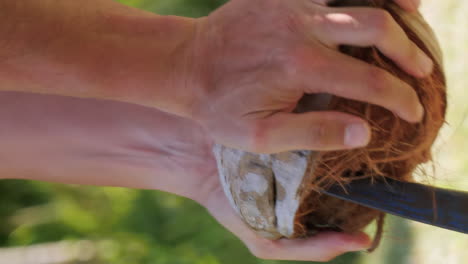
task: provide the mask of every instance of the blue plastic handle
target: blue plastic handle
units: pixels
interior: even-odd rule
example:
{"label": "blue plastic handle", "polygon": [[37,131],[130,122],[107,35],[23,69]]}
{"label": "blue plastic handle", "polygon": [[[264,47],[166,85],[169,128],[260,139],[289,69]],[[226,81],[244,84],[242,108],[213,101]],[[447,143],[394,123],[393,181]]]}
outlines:
{"label": "blue plastic handle", "polygon": [[439,227],[463,233],[468,234],[468,192],[449,190],[416,183],[403,182],[387,178],[384,180],[375,180],[371,181],[370,179],[355,180],[345,185],[335,185],[328,189],[322,193],[332,196],[395,215],[405,218]]}

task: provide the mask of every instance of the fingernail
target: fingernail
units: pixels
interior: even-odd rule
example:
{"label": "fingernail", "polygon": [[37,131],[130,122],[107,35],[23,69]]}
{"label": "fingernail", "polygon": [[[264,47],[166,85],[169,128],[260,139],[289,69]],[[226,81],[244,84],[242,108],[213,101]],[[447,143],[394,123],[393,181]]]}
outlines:
{"label": "fingernail", "polygon": [[418,56],[418,62],[420,66],[420,70],[421,70],[423,76],[426,76],[432,73],[433,69],[433,62],[423,51],[419,51]]}
{"label": "fingernail", "polygon": [[358,123],[353,123],[355,124],[350,124],[346,126],[345,132],[345,136],[344,141],[345,145],[349,146],[350,147],[360,147],[365,146],[368,144],[369,140],[369,130],[366,125]]}
{"label": "fingernail", "polygon": [[422,120],[424,117],[425,111],[424,107],[420,104],[419,105],[418,103],[417,108],[418,121],[422,121]]}
{"label": "fingernail", "polygon": [[346,249],[349,251],[365,251],[369,249],[372,243],[368,235],[367,235],[363,233],[356,238],[356,240],[350,243],[348,243]]}

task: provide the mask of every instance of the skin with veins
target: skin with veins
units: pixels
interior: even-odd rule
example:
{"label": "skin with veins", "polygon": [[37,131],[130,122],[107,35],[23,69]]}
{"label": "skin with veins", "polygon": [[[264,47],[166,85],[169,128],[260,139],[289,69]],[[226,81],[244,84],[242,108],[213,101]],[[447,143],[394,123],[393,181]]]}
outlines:
{"label": "skin with veins", "polygon": [[[217,144],[213,149],[217,161],[218,169],[225,193],[236,211],[249,226],[263,237],[270,239],[277,239],[282,237],[294,238],[294,220],[302,198],[303,187],[312,180],[310,178],[313,173],[315,156],[319,152],[307,151],[294,151],[271,155],[257,154],[231,149]],[[442,54],[435,37],[432,31],[420,14],[414,13],[397,12],[401,14],[401,18],[422,41],[427,47],[439,65],[443,65]],[[295,110],[296,114],[313,111],[327,110],[331,99],[330,95],[321,94],[317,95],[306,95],[301,100]],[[269,188],[265,190],[264,183],[269,183]],[[255,185],[259,182],[263,183],[256,187],[249,185]],[[361,4],[367,1],[360,1]]]}
{"label": "skin with veins", "polygon": [[[294,223],[296,212],[299,207],[303,191],[301,187],[309,178],[306,172],[311,170],[314,165],[313,159],[318,152],[308,151],[293,151],[270,155],[264,154],[255,154],[230,148],[216,144],[213,149],[217,162],[218,169],[223,188],[233,208],[252,229],[262,236],[269,239],[277,239],[283,237],[294,237]],[[305,96],[298,105],[296,112],[316,111],[326,109],[331,99],[330,95],[321,94],[312,96]]]}

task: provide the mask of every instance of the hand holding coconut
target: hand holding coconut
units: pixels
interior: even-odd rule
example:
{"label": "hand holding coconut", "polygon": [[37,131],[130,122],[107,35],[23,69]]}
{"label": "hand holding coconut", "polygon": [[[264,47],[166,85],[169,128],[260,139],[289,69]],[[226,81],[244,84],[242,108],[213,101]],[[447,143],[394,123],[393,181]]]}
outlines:
{"label": "hand holding coconut", "polygon": [[[383,69],[339,52],[340,45],[365,47],[374,46],[407,74],[417,78],[427,77],[433,70],[433,63],[423,51],[414,44],[388,12],[377,8],[329,7],[326,0],[233,0],[206,18],[194,19],[160,16],[121,6],[112,0],[88,1],[25,0],[20,1],[2,1],[0,32],[5,49],[0,50],[1,90],[29,92],[122,101],[150,107],[195,120],[198,124],[160,112],[152,113],[142,108],[114,104],[63,102],[57,103],[56,98],[46,99],[25,98],[32,105],[43,100],[63,109],[74,105],[98,111],[102,114],[72,112],[86,124],[76,135],[97,135],[94,141],[85,140],[70,152],[75,154],[85,150],[83,146],[109,154],[103,140],[115,143],[118,158],[129,145],[129,161],[137,153],[146,159],[152,151],[140,146],[147,145],[163,149],[154,156],[155,170],[178,174],[170,179],[154,175],[145,162],[145,168],[139,168],[135,162],[119,162],[111,165],[119,169],[109,170],[93,159],[84,159],[79,167],[98,168],[101,178],[80,178],[78,174],[61,179],[61,173],[27,176],[37,179],[72,183],[110,185],[160,189],[189,197],[201,203],[225,226],[240,238],[254,254],[262,258],[325,261],[345,252],[368,248],[370,240],[363,232],[354,234],[323,232],[306,240],[268,240],[251,231],[232,210],[217,177],[215,160],[209,152],[213,140],[226,146],[258,153],[275,153],[298,149],[311,150],[328,150],[351,149],[367,145],[371,139],[370,126],[362,117],[340,111],[293,113],[304,94],[330,94],[383,107],[412,124],[423,119],[424,111],[417,93],[411,86]],[[114,115],[126,117],[112,121],[116,129],[113,138],[105,133],[106,126],[96,126]],[[163,133],[159,140],[170,146],[178,146],[167,153],[165,145],[151,138],[155,130],[173,129],[181,133]],[[56,115],[56,120],[60,131],[70,131],[72,126],[63,115]],[[408,11],[415,11],[419,0],[394,0]],[[159,120],[161,126],[144,127],[148,120]],[[141,175],[141,179],[131,180],[125,177],[126,172]],[[64,139],[60,151],[69,152],[68,142]],[[28,118],[37,118],[37,111],[29,111]],[[77,166],[74,159],[61,164]],[[52,121],[57,111],[47,112]],[[40,20],[23,19],[42,15]],[[10,141],[19,144],[26,141],[22,139]],[[23,150],[27,151],[30,146],[22,145]],[[5,102],[10,102],[10,95],[5,97]],[[13,114],[17,105],[11,104]]]}
{"label": "hand holding coconut", "polygon": [[279,0],[261,0],[257,1],[237,0],[230,2],[206,18],[200,19],[195,40],[194,75],[195,83],[199,85],[193,117],[202,124],[217,142],[227,146],[259,153],[275,153],[297,149],[334,150],[365,146],[371,138],[368,124],[362,119],[351,115],[337,112],[313,112],[301,114],[291,113],[305,94],[325,93],[378,105],[387,108],[411,123],[421,121],[424,114],[416,93],[412,87],[386,71],[370,64],[338,52],[339,45],[366,46],[376,46],[380,51],[408,73],[418,78],[424,77],[432,72],[432,61],[411,41],[388,12],[382,9],[364,7],[340,8],[325,6],[328,1],[320,0],[289,1]]}
{"label": "hand holding coconut", "polygon": [[[0,50],[0,69],[3,84],[0,90],[31,92],[123,101],[157,108],[170,113],[194,119],[202,125],[218,143],[254,152],[273,153],[296,149],[331,150],[364,146],[371,138],[368,124],[364,120],[347,114],[332,112],[297,114],[290,113],[304,94],[326,93],[382,106],[411,122],[419,122],[424,113],[415,91],[407,84],[383,70],[338,52],[339,45],[374,46],[408,73],[416,77],[426,77],[432,70],[432,62],[405,34],[388,12],[377,8],[335,8],[327,6],[327,0],[305,0],[291,1],[279,0],[232,0],[208,17],[197,19],[160,16],[123,6],[113,1],[104,0],[94,1],[89,5],[74,1],[45,0],[41,1],[25,0],[20,2],[2,1],[0,32],[0,45],[7,48]],[[399,0],[400,5],[414,11],[417,2]],[[42,16],[41,22],[25,17]],[[76,14],[75,9],[81,9],[80,16]],[[28,57],[21,56],[27,50]]]}
{"label": "hand holding coconut", "polygon": [[[246,9],[247,4],[241,0],[232,2],[203,21],[197,40],[207,49],[203,56],[208,64],[198,64],[199,76],[204,82],[205,93],[195,108],[194,116],[221,146],[216,146],[215,151],[223,187],[231,204],[247,225],[261,236],[271,239],[313,237],[306,240],[295,241],[287,240],[268,241],[259,239],[241,228],[235,231],[257,255],[279,258],[284,254],[290,259],[306,260],[307,253],[300,248],[311,242],[319,251],[308,251],[319,259],[326,260],[339,253],[339,245],[356,249],[368,245],[369,239],[359,231],[375,219],[379,219],[377,235],[371,249],[377,246],[382,230],[383,216],[380,212],[336,199],[321,196],[316,190],[331,183],[342,182],[361,177],[390,177],[410,182],[413,170],[420,164],[430,160],[430,148],[444,120],[446,103],[445,82],[440,51],[430,28],[418,14],[408,14],[389,1],[305,1],[298,9],[299,2],[271,1],[257,1],[249,12],[229,12],[233,9]],[[298,149],[309,149],[317,151],[344,150],[319,153],[304,151],[284,152]],[[241,40],[232,37],[242,31],[247,38]],[[239,149],[259,153],[284,153],[271,155],[256,155]],[[370,123],[375,137],[371,141],[368,124],[366,120]],[[263,17],[260,10],[268,10],[273,10]],[[345,232],[341,234],[325,232],[331,230]],[[370,142],[369,146],[361,150],[350,149],[366,146]],[[220,204],[220,199],[213,199],[211,203]],[[230,215],[226,223],[235,222]],[[316,94],[316,99],[303,95]],[[325,6],[326,2],[340,8]],[[222,36],[220,42],[213,36]],[[213,213],[221,211],[218,206]],[[372,50],[363,47],[375,46]],[[336,245],[329,251],[330,244]]]}
{"label": "hand holding coconut", "polygon": [[[320,16],[314,32],[333,33],[336,26],[346,28],[347,22],[352,21],[352,30],[341,32],[340,38],[363,27],[358,21],[339,12],[349,10],[356,11],[363,7],[383,8],[378,12],[387,11],[392,22],[384,22],[387,31],[393,25],[399,24],[388,32],[400,32],[409,45],[395,44],[405,53],[412,54],[421,67],[419,71],[405,67],[382,43],[380,38],[376,41],[368,41],[375,47],[366,49],[362,43],[339,41],[341,55],[374,65],[356,65],[348,68],[348,73],[368,81],[353,89],[350,96],[346,86],[336,89],[318,90],[320,94],[312,96],[300,96],[300,103],[293,105],[294,114],[288,114],[290,120],[299,115],[303,117],[331,115],[346,113],[358,116],[370,124],[373,137],[365,147],[353,150],[351,146],[338,146],[335,152],[333,148],[310,147],[313,151],[292,151],[269,155],[255,154],[226,146],[216,145],[214,150],[223,187],[232,206],[247,225],[261,236],[270,239],[316,237],[327,231],[336,231],[351,234],[356,234],[374,220],[378,219],[376,236],[369,250],[373,250],[378,246],[382,233],[384,213],[320,194],[322,190],[334,184],[344,184],[358,179],[388,177],[402,181],[412,181],[412,174],[418,165],[431,160],[431,147],[444,121],[446,106],[446,86],[440,49],[431,29],[419,14],[405,12],[390,1],[380,0],[366,1],[338,0],[328,4],[338,7],[332,15]],[[260,142],[253,151],[269,153],[263,149],[265,139],[259,136],[265,136],[269,148],[277,143],[275,135],[267,137],[276,130],[288,131],[282,135],[293,135],[282,140],[283,145],[292,144],[310,136],[322,135],[322,142],[331,143],[327,139],[337,134],[334,129],[319,122],[319,134],[310,129],[313,120],[303,118],[301,123],[274,118],[292,109],[286,107],[282,110],[270,105],[263,111],[244,113],[249,124],[254,124],[253,142]],[[419,117],[414,119],[405,114],[403,101],[413,97],[404,93],[406,84],[421,104],[415,102],[405,105],[418,106],[411,109],[406,108],[407,112]],[[388,82],[393,77],[405,85],[398,87],[399,93],[392,95],[392,88],[399,86],[396,82],[393,87],[386,87],[384,79]],[[368,68],[367,72],[374,72],[370,79],[356,71],[361,66]],[[266,115],[260,116],[261,124],[270,130],[260,130],[255,116],[266,111]],[[263,85],[254,82],[246,82],[247,92]],[[355,97],[352,93],[361,90],[366,91],[367,99]],[[259,78],[253,80],[259,79],[273,85],[282,81],[271,77],[267,80]],[[308,73],[317,80],[328,76],[326,71],[319,76]],[[261,104],[247,104],[253,95],[242,101],[244,107]],[[348,139],[347,130],[342,128],[341,138]],[[300,81],[304,74],[291,79],[289,83]],[[346,72],[340,72],[335,78],[347,78]],[[389,100],[383,103],[373,101],[373,97]],[[307,72],[300,67],[294,69],[292,73]],[[319,29],[324,23],[328,26],[326,32]],[[287,79],[289,72],[277,75]],[[383,43],[387,43],[399,38],[393,37]],[[317,84],[310,80],[309,85],[313,87]],[[396,108],[392,108],[390,100],[394,101]],[[306,57],[305,52],[296,62]],[[333,84],[340,84],[340,80],[334,80]],[[376,96],[376,92],[382,93],[383,97]],[[269,90],[265,88],[263,94],[268,94]],[[243,108],[227,107],[228,110]],[[425,108],[423,119],[423,111],[417,108]],[[307,87],[308,83],[304,81],[303,86]],[[362,35],[360,41],[367,39]],[[278,151],[289,150],[284,147]],[[231,106],[229,101],[224,105]],[[281,86],[273,91],[281,90]],[[353,120],[349,117],[343,120]]]}

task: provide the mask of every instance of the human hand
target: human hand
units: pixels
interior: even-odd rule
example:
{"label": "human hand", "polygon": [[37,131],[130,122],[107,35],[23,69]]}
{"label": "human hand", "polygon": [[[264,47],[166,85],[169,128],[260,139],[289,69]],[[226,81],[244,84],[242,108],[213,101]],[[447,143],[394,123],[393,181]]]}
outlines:
{"label": "human hand", "polygon": [[[256,257],[264,259],[281,260],[316,261],[328,261],[347,252],[358,251],[362,251],[370,248],[371,241],[365,233],[361,233],[351,234],[335,232],[321,232],[309,238],[292,240],[287,239],[271,240],[262,237],[250,229],[239,217],[232,208],[222,189],[216,176],[210,177],[208,175],[199,183],[203,190],[211,190],[208,192],[199,192],[197,201],[202,205],[207,208],[212,215],[226,228],[240,239]],[[210,189],[205,187],[211,186]]]}
{"label": "human hand", "polygon": [[117,102],[31,94],[0,92],[0,101],[2,105],[0,129],[0,157],[6,165],[1,167],[0,176],[76,184],[129,187],[134,188],[157,189],[194,199],[209,210],[223,225],[241,239],[256,256],[264,258],[282,259],[324,260],[348,251],[368,247],[368,236],[333,233],[324,233],[308,240],[290,241],[286,240],[272,241],[262,238],[248,228],[235,213],[229,204],[219,182],[215,160],[211,151],[212,143],[210,139],[197,124],[192,121],[149,108]]}
{"label": "human hand", "polygon": [[[414,90],[407,84],[381,69],[338,52],[338,45],[374,46],[412,76],[424,77],[432,71],[433,63],[415,44],[411,42],[389,13],[381,9],[365,8],[333,8],[325,6],[326,0],[301,0],[295,1],[273,0],[233,0],[206,18],[200,19],[194,46],[193,83],[198,84],[199,90],[193,109],[193,118],[205,127],[216,142],[231,147],[259,153],[272,153],[300,149],[327,150],[345,149],[364,146],[370,141],[370,129],[365,121],[355,116],[337,112],[313,112],[301,114],[291,113],[299,100],[305,94],[327,93],[351,99],[368,102],[387,108],[407,121],[417,122],[422,119],[424,111]],[[403,6],[411,9],[413,1],[397,1]]]}
{"label": "human hand", "polygon": [[113,186],[132,188],[157,189],[192,198],[197,195],[193,188],[204,175],[212,175],[217,168],[211,152],[210,139],[197,124],[190,120],[182,118],[154,109],[131,104],[111,101],[13,92],[0,92],[0,104],[2,105],[0,129],[0,158],[4,164],[0,169],[0,179],[4,177],[18,178],[75,184]]}

